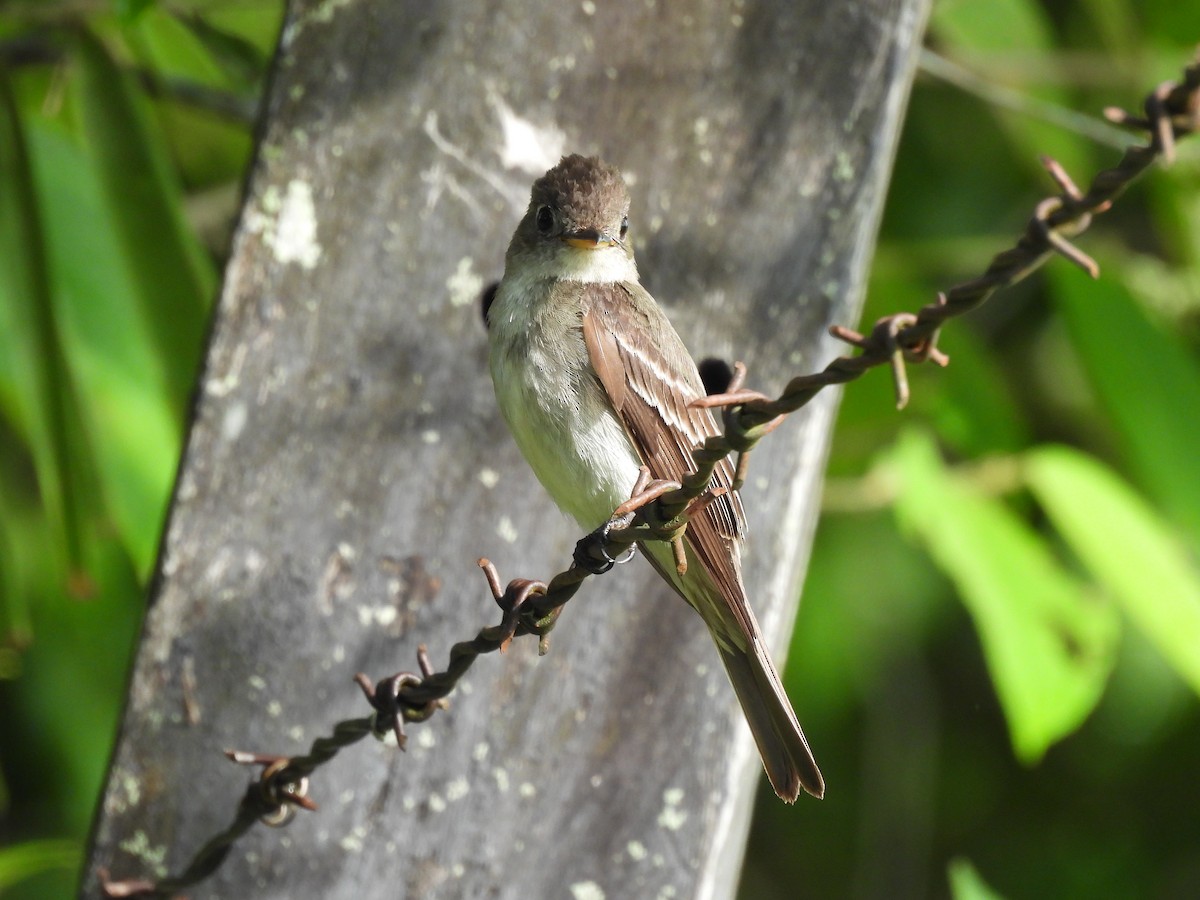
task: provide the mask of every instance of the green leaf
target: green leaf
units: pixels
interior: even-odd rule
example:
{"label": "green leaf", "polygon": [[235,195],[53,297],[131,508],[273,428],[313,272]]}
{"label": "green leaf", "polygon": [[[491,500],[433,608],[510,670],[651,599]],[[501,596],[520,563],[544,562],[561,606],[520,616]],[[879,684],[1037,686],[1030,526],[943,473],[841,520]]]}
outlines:
{"label": "green leaf", "polygon": [[181,211],[180,188],[171,171],[162,146],[124,73],[119,70],[97,37],[83,30],[77,43],[79,70],[75,82],[83,125],[104,194],[110,220],[137,289],[136,297],[154,340],[162,375],[175,404],[178,418],[181,422],[199,366],[207,316],[206,308],[215,285],[215,274],[185,223]]}
{"label": "green leaf", "polygon": [[960,858],[956,858],[949,863],[948,870],[948,879],[952,897],[956,900],[1002,900],[1003,895],[997,892],[987,884],[970,861]]}
{"label": "green leaf", "polygon": [[902,525],[913,532],[956,585],[981,637],[985,658],[1007,719],[1016,756],[1028,763],[1036,762],[1053,743],[1075,730],[1097,704],[1114,661],[1118,622],[1113,608],[1098,601],[1055,560],[1042,539],[1003,504],[952,478],[943,466],[931,438],[911,430],[902,435],[889,460],[899,481],[896,511]]}
{"label": "green leaf", "polygon": [[[32,612],[37,640],[24,651],[22,676],[12,687],[15,708],[22,710],[18,720],[5,725],[8,742],[19,742],[27,759],[42,758],[53,773],[53,784],[44,786],[44,808],[55,811],[58,824],[68,834],[86,835],[92,803],[102,784],[128,678],[128,669],[140,627],[143,595],[127,554],[118,543],[93,532],[88,543],[88,564],[100,591],[92,602],[82,603],[48,590],[43,574],[31,571],[30,587],[40,594]],[[25,553],[36,553],[37,548],[26,541]]]}
{"label": "green leaf", "polygon": [[132,21],[138,18],[146,9],[154,4],[156,0],[114,0],[114,4],[115,10],[119,18],[124,21]]}
{"label": "green leaf", "polygon": [[268,59],[253,42],[229,29],[220,27],[198,13],[185,14],[181,12],[174,12],[176,17],[207,50],[212,60],[218,67],[232,86],[248,90],[258,88],[268,68]]}
{"label": "green leaf", "polygon": [[[158,362],[134,296],[136,290],[127,268],[121,265],[119,247],[110,228],[96,226],[105,220],[105,209],[96,176],[82,151],[64,136],[33,123],[29,133],[39,205],[43,213],[49,253],[48,260],[62,326],[65,355],[78,397],[106,507],[141,578],[149,578],[181,443],[181,429],[173,417],[172,400],[157,369]],[[84,245],[90,249],[86,256],[77,250]]]}
{"label": "green leaf", "polygon": [[[0,635],[0,679],[16,679],[21,674],[22,652],[35,639],[34,607],[41,599],[38,588],[44,588],[46,581],[61,584],[61,562],[46,550],[54,545],[56,535],[42,509],[38,508],[36,496],[22,496],[32,492],[29,485],[20,483],[21,468],[12,466],[10,458],[3,458],[0,467],[0,552]],[[39,569],[54,568],[56,577],[38,579]],[[6,799],[2,781],[0,784],[0,808],[4,808]]]}
{"label": "green leaf", "polygon": [[1019,49],[1029,53],[1048,50],[1052,46],[1051,29],[1044,12],[1039,5],[1028,0],[990,0],[986,3],[980,3],[975,0],[943,0],[935,5],[929,26],[939,38],[965,50],[978,51],[1008,51]]}
{"label": "green leaf", "polygon": [[227,80],[219,63],[193,32],[186,27],[186,23],[166,10],[155,9],[140,18],[135,30],[125,32],[134,45],[131,49],[137,54],[142,64],[148,66],[156,75],[182,77],[212,87],[227,87]]}
{"label": "green leaf", "polygon": [[1189,531],[1193,541],[1200,546],[1200,480],[1197,462],[1200,458],[1200,365],[1175,338],[1154,325],[1132,299],[1127,289],[1114,279],[1091,280],[1067,266],[1049,266],[1047,275],[1089,380],[1119,433],[1126,460],[1140,483],[1171,517]]}
{"label": "green leaf", "polygon": [[1200,694],[1200,572],[1179,535],[1134,491],[1112,471],[1092,458],[1067,447],[1049,447],[1030,452],[1026,463],[1027,482],[1065,540],[1096,579],[1110,591],[1136,625],[1196,692]]}
{"label": "green leaf", "polygon": [[35,840],[0,848],[0,891],[6,890],[34,876],[53,869],[76,869],[82,864],[82,850],[76,842],[63,840]]}
{"label": "green leaf", "polygon": [[33,188],[33,176],[22,117],[5,71],[0,68],[0,183],[5,187],[0,192],[0,283],[5,288],[0,299],[0,349],[7,365],[0,363],[0,400],[8,409],[13,423],[28,444],[36,471],[38,488],[65,538],[68,565],[75,570],[82,565],[81,509],[86,491],[83,466],[86,460],[73,458],[73,441],[78,438],[77,410],[66,373],[59,325],[55,315],[41,214]]}
{"label": "green leaf", "polygon": [[222,65],[206,45],[176,17],[164,10],[150,9],[134,26],[122,30],[122,36],[147,79],[155,102],[149,107],[181,180],[195,190],[240,181],[252,148],[249,131],[257,109],[257,82],[244,85],[228,78]]}

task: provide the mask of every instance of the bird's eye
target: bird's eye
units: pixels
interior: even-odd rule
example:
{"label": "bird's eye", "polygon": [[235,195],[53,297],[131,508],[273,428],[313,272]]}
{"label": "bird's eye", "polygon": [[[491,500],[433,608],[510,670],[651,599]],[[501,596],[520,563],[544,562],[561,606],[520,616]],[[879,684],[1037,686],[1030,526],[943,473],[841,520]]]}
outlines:
{"label": "bird's eye", "polygon": [[549,206],[544,205],[539,207],[536,213],[535,223],[538,230],[542,235],[547,236],[553,231],[555,224],[555,217],[553,211]]}
{"label": "bird's eye", "polygon": [[619,236],[622,240],[625,238],[629,228],[629,224],[628,215],[622,218],[619,232]]}

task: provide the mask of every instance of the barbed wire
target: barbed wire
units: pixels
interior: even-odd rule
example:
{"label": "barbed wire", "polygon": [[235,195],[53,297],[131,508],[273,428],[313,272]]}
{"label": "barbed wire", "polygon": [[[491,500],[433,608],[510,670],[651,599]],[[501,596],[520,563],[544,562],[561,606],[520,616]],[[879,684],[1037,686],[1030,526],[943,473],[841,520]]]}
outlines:
{"label": "barbed wire", "polygon": [[1095,175],[1086,193],[1079,190],[1060,165],[1048,157],[1042,160],[1060,192],[1037,203],[1025,230],[1012,247],[996,255],[982,276],[951,287],[916,313],[902,312],[880,318],[866,335],[835,325],[829,333],[861,351],[835,359],[819,372],[793,378],[776,399],[744,387],[746,368],[738,362],[727,389],[693,404],[722,411],[723,431],[692,453],[696,468],[679,483],[653,480],[644,468],[631,496],[603,526],[577,542],[571,566],[547,582],[518,578],[503,586],[496,568],[486,558],[478,561],[502,614],[500,624],[481,629],[474,639],[453,644],[445,671],[434,671],[424,645],[417,650],[419,674],[403,671],[374,683],[364,674],[354,676],[374,714],[337,723],[331,735],[315,740],[306,755],[288,757],[230,750],[225,754],[236,763],[261,767],[260,776],[246,788],[232,824],[205,843],[182,873],[159,880],[110,880],[106,871],[98,874],[108,897],[164,896],[200,882],[219,867],[236,841],[257,823],[284,825],[296,809],[316,810],[308,794],[309,776],[343,749],[367,736],[393,734],[402,751],[406,743],[405,724],[429,720],[480,655],[504,649],[518,636],[538,635],[540,655],[548,651],[548,637],[564,607],[589,576],[604,573],[626,557],[634,544],[649,540],[671,541],[679,552],[687,520],[718,493],[709,486],[715,467],[730,454],[736,455],[734,490],[743,483],[751,449],[787,416],[803,407],[827,387],[845,384],[883,364],[891,367],[899,409],[910,399],[905,364],[931,361],[944,367],[950,360],[935,347],[944,322],[979,307],[996,291],[1023,279],[1057,253],[1097,278],[1099,266],[1071,242],[1157,159],[1173,162],[1177,140],[1200,130],[1200,51],[1179,82],[1165,82],[1147,96],[1141,117],[1113,107],[1104,111],[1111,122],[1150,134],[1148,145],[1129,147],[1118,164]]}

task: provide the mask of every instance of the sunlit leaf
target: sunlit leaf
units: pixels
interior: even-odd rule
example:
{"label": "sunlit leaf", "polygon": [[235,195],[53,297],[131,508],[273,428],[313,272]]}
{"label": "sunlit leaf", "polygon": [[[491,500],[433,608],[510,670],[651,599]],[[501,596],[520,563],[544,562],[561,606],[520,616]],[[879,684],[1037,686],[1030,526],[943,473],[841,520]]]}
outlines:
{"label": "sunlit leaf", "polygon": [[940,38],[955,45],[969,50],[1001,52],[1019,49],[1025,52],[1045,51],[1052,45],[1051,28],[1041,5],[1030,0],[991,0],[987,3],[980,3],[975,0],[943,0],[936,4],[930,24]]}
{"label": "sunlit leaf", "polygon": [[194,29],[187,28],[186,21],[164,10],[154,9],[139,18],[135,26],[122,31],[156,98],[151,108],[165,144],[183,180],[193,189],[239,180],[252,148],[248,131],[257,109],[254,80],[248,84],[228,78],[221,60],[214,57],[209,45],[198,39]]}
{"label": "sunlit leaf", "polygon": [[[182,437],[181,425],[173,419],[172,400],[156,367],[157,362],[128,269],[120,264],[120,252],[111,227],[96,227],[107,219],[95,174],[80,149],[58,133],[34,127],[29,134],[38,164],[33,170],[49,246],[48,261],[63,327],[66,361],[74,380],[107,509],[140,575],[149,578]],[[88,255],[77,252],[84,245],[90,249]]]}
{"label": "sunlit leaf", "polygon": [[136,47],[142,63],[152,67],[156,75],[184,77],[209,86],[223,86],[225,82],[224,72],[206,47],[186,25],[184,21],[165,10],[155,9],[140,18],[131,36],[136,39]]}
{"label": "sunlit leaf", "polygon": [[81,116],[115,233],[137,289],[137,298],[154,339],[162,375],[175,403],[180,422],[198,370],[208,302],[215,285],[215,275],[185,224],[180,210],[179,187],[135,93],[98,39],[84,30],[77,41],[78,76],[76,80]]}
{"label": "sunlit leaf", "polygon": [[952,900],[1002,900],[1003,896],[988,885],[971,862],[965,859],[959,858],[951,861],[947,871]]}
{"label": "sunlit leaf", "polygon": [[1046,447],[1029,453],[1026,468],[1028,483],[1063,537],[1096,579],[1109,590],[1133,621],[1196,692],[1200,694],[1200,572],[1181,539],[1144,499],[1104,465],[1080,452],[1066,447]]}
{"label": "sunlit leaf", "polygon": [[0,367],[12,427],[24,432],[37,474],[38,489],[63,532],[69,565],[76,570],[82,565],[81,509],[86,458],[73,458],[73,441],[78,439],[75,404],[63,358],[60,329],[55,315],[41,213],[33,187],[33,177],[22,118],[5,72],[0,69],[0,182],[7,188],[0,192],[0,278],[5,288],[0,305],[4,333],[0,345],[5,361]]}
{"label": "sunlit leaf", "polygon": [[1200,412],[1200,363],[1183,348],[1178,340],[1152,324],[1117,279],[1103,278],[1094,282],[1068,266],[1051,266],[1048,271],[1055,296],[1090,381],[1119,434],[1129,464],[1139,481],[1170,516],[1189,530],[1192,540],[1200,545]]}
{"label": "sunlit leaf", "polygon": [[952,477],[942,465],[931,439],[911,430],[902,437],[889,458],[899,485],[896,511],[902,524],[912,531],[956,585],[980,635],[987,663],[1007,719],[1016,755],[1026,762],[1036,762],[1053,743],[1074,731],[1095,707],[1113,664],[1118,625],[1114,608],[1099,601],[1058,564],[1042,539],[1000,501],[983,495]]}
{"label": "sunlit leaf", "polygon": [[249,89],[260,85],[268,65],[268,60],[255,43],[243,36],[220,26],[205,16],[197,14],[186,15],[175,13],[179,23],[188,29],[196,39],[206,47],[213,61],[233,86]]}

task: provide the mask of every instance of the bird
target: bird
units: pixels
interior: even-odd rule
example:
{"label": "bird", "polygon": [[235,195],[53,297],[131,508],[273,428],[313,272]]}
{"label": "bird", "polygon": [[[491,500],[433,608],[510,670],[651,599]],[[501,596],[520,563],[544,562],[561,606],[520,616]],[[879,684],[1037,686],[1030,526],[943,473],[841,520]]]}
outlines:
{"label": "bird", "polygon": [[[628,500],[644,466],[653,479],[678,481],[696,468],[691,453],[719,430],[711,411],[691,405],[706,395],[693,358],[657,303],[641,284],[629,233],[630,192],[619,170],[598,158],[571,153],[533,183],[530,200],[506,251],[504,273],[486,310],[489,365],[499,409],[525,459],[556,504],[589,532],[608,521],[617,507]],[[780,799],[792,804],[802,790],[820,799],[824,793],[824,781],[779,676],[746,595],[739,561],[746,525],[740,497],[732,488],[733,468],[727,457],[715,470],[709,485],[717,496],[692,517],[684,534],[686,566],[677,566],[670,542],[646,540],[638,547],[664,580],[699,614],[710,633],[752,733],[770,783]]]}

